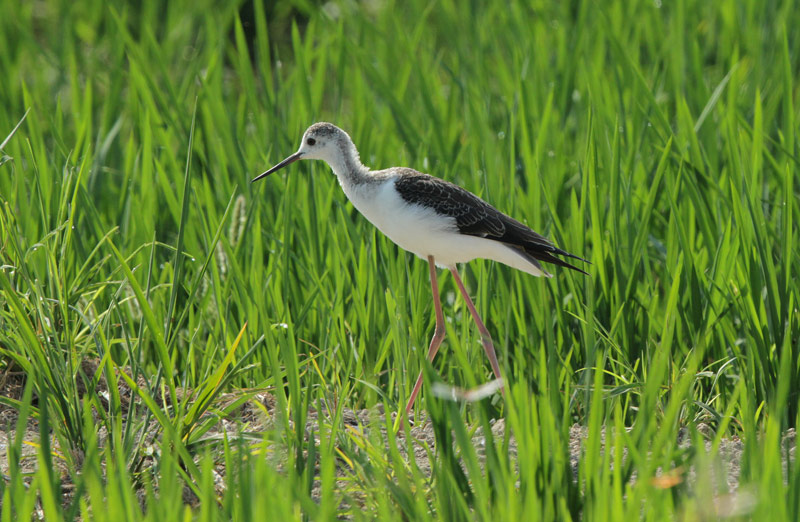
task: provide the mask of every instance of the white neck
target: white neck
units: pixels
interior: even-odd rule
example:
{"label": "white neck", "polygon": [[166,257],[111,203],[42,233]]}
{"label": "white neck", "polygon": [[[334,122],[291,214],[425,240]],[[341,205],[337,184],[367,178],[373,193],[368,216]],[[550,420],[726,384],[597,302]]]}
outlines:
{"label": "white neck", "polygon": [[370,169],[362,164],[355,146],[351,143],[343,143],[340,147],[341,154],[337,154],[330,158],[327,158],[326,161],[337,176],[342,184],[356,185],[368,182],[371,178],[370,173]]}

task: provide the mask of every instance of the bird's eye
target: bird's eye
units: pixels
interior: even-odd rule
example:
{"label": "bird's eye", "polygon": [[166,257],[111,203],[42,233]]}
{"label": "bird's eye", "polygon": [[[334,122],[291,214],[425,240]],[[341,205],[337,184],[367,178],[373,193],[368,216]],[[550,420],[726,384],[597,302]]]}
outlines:
{"label": "bird's eye", "polygon": [[316,140],[313,138],[308,138],[307,140],[307,144],[310,146],[312,146],[316,144]]}

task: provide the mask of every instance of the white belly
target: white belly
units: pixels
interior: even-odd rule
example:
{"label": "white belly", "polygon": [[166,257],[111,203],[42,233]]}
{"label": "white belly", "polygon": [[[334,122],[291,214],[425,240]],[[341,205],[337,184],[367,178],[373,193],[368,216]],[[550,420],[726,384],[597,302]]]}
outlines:
{"label": "white belly", "polygon": [[437,265],[452,268],[458,263],[463,263],[478,258],[492,259],[536,276],[549,275],[533,265],[507,246],[499,242],[474,236],[463,235],[458,232],[455,219],[438,214],[432,209],[418,205],[407,204],[394,189],[394,181],[390,178],[378,185],[355,187],[343,187],[347,195],[355,207],[374,225],[385,235],[400,247],[424,259],[433,256]]}

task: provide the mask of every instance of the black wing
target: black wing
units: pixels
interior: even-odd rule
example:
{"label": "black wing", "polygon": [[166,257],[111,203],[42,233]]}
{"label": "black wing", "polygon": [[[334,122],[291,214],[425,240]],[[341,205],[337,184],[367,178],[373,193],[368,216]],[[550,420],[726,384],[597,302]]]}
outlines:
{"label": "black wing", "polygon": [[539,266],[537,260],[551,263],[576,270],[585,274],[586,272],[560,259],[556,255],[565,256],[589,262],[554,246],[549,240],[518,221],[502,213],[472,193],[458,186],[438,178],[417,172],[411,169],[402,169],[395,183],[396,190],[407,203],[422,205],[434,209],[438,214],[454,218],[460,234],[482,237],[501,242],[516,249],[533,264]]}

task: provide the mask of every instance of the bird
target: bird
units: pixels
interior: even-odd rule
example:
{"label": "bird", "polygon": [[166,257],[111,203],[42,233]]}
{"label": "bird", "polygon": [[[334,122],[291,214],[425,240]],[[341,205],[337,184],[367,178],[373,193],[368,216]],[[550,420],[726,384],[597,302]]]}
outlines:
{"label": "bird", "polygon": [[[561,258],[569,258],[589,263],[586,259],[567,252],[519,221],[501,212],[474,194],[451,182],[405,167],[393,167],[375,171],[362,164],[358,151],[352,139],[345,131],[331,123],[317,122],[307,128],[297,151],[250,181],[255,182],[299,160],[323,160],[331,168],[346,196],[356,209],[394,243],[428,262],[436,323],[426,358],[432,362],[445,337],[445,322],[439,295],[437,265],[450,271],[480,334],[483,347],[496,379],[503,383],[492,339],[458,273],[457,265],[478,258],[493,260],[535,276],[553,277],[540,263],[545,262],[589,275],[585,271]],[[404,409],[407,415],[411,413],[424,379],[421,371]]]}

